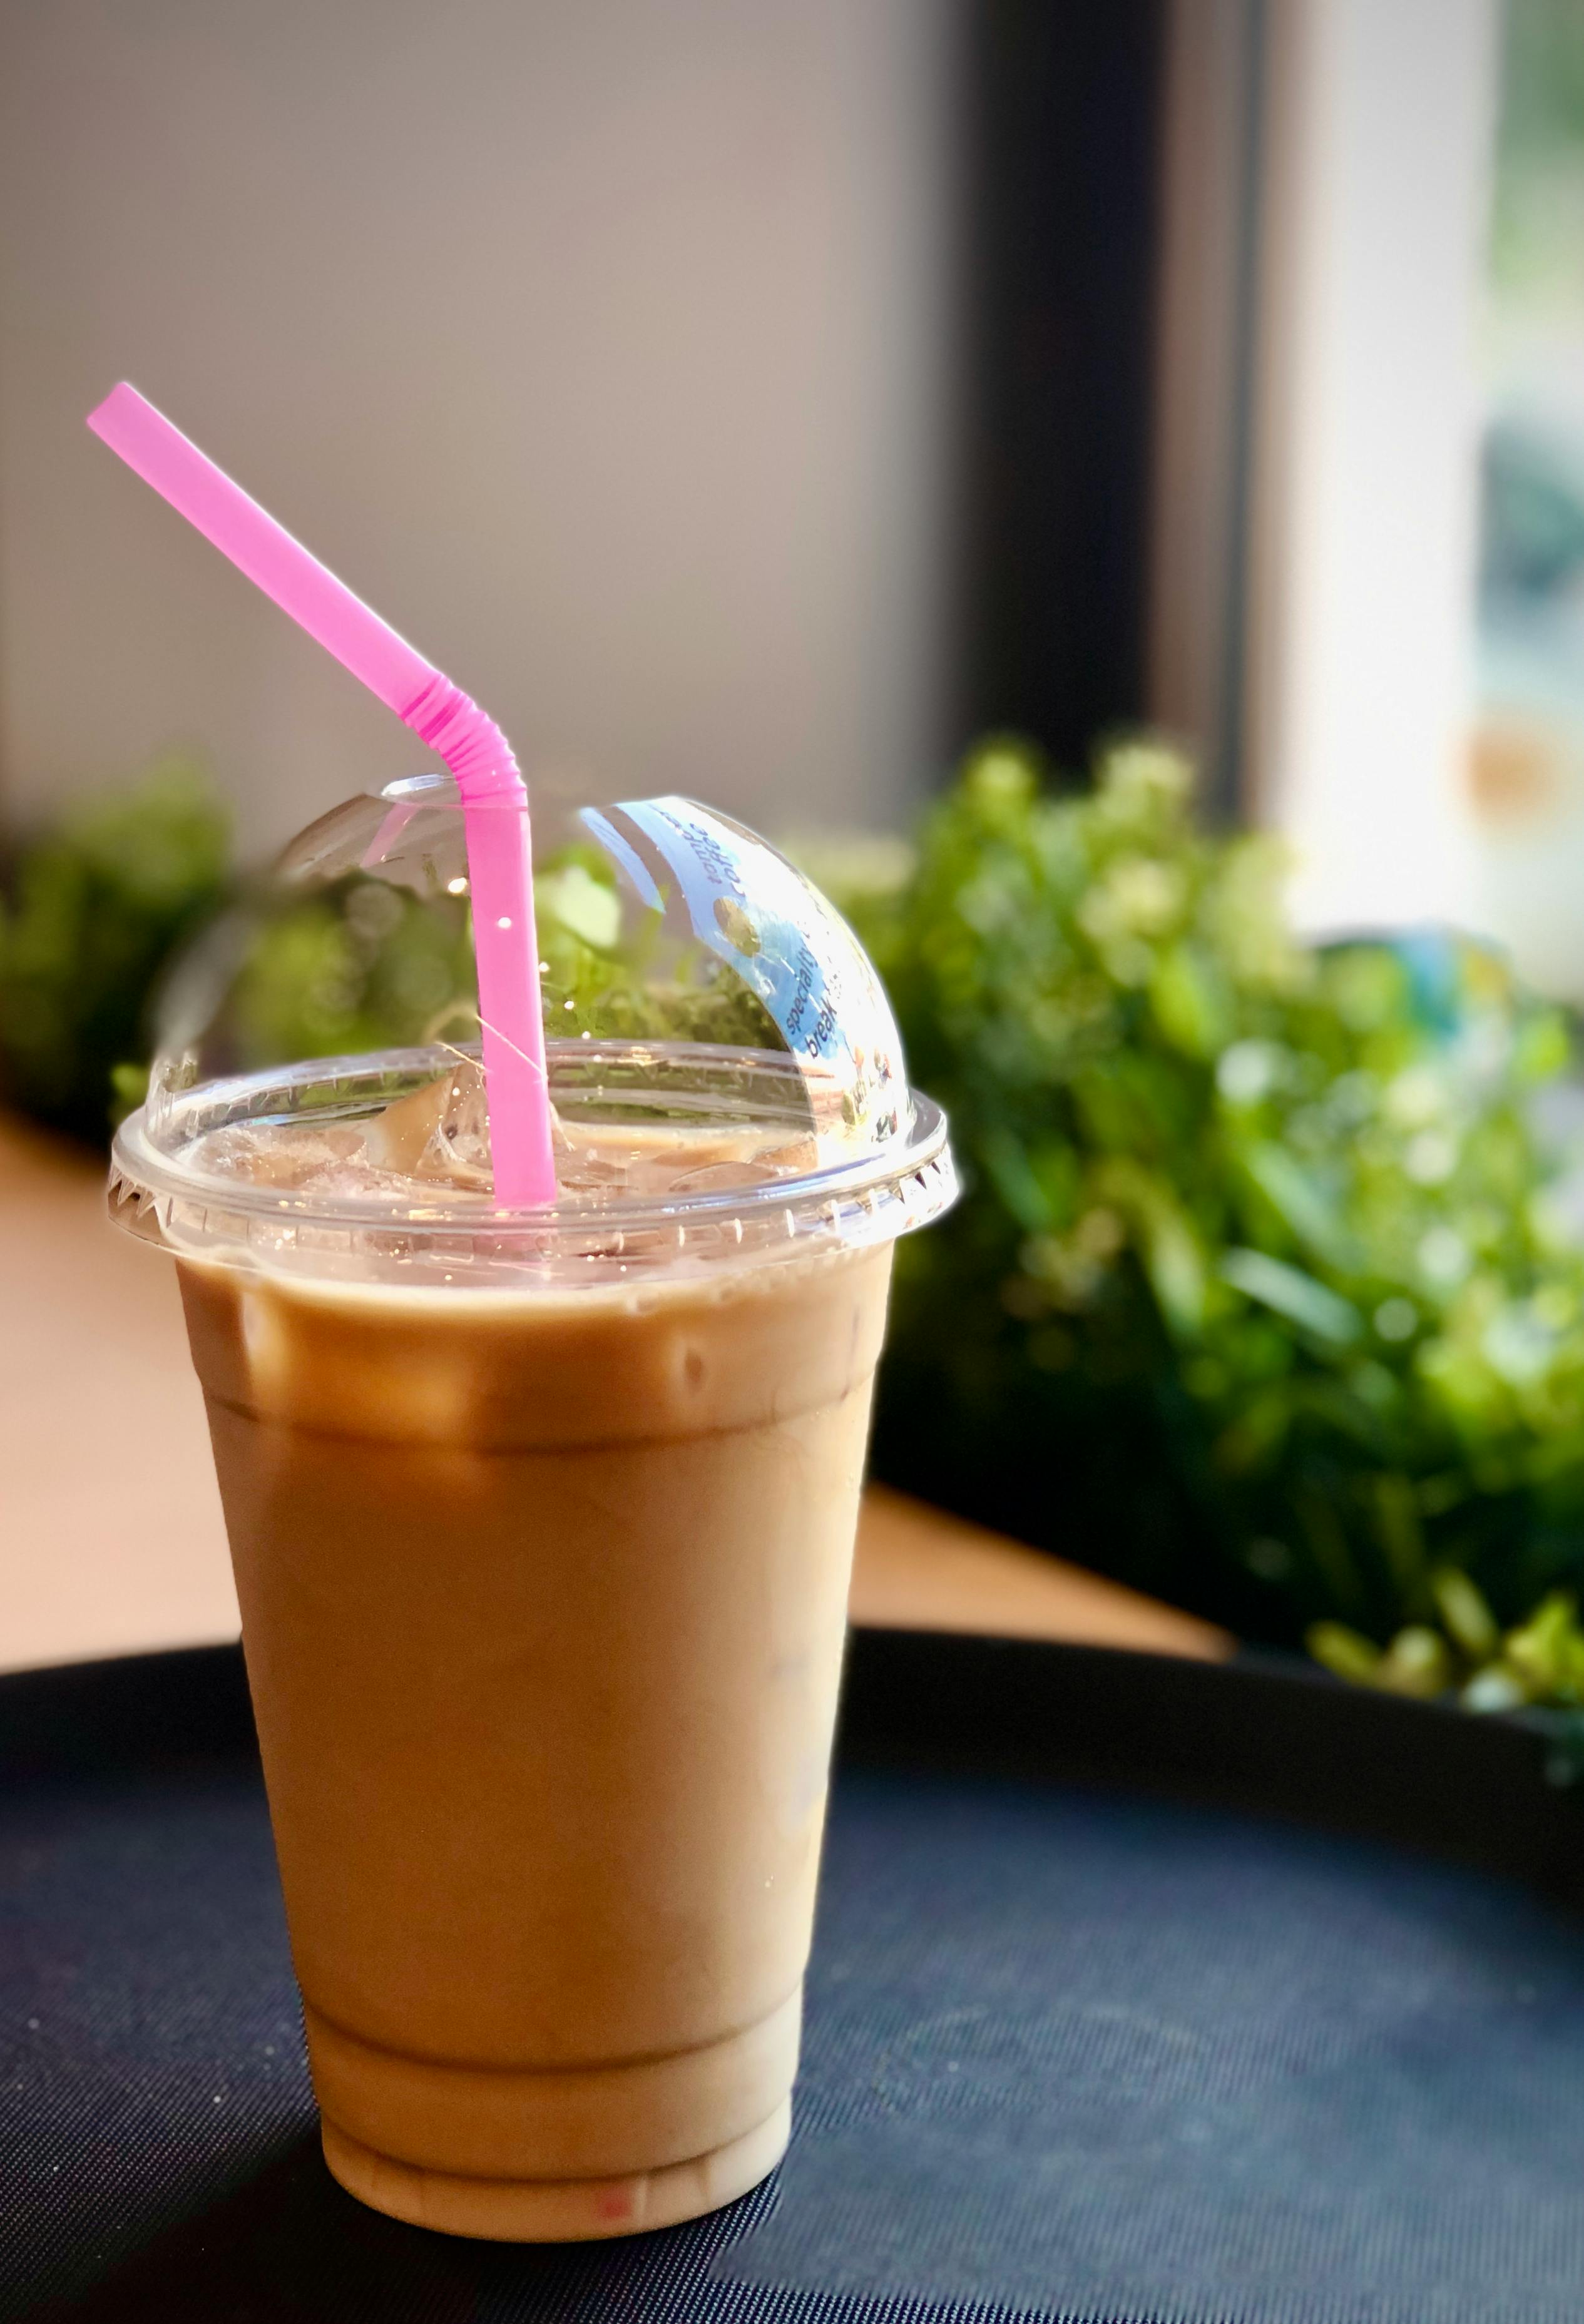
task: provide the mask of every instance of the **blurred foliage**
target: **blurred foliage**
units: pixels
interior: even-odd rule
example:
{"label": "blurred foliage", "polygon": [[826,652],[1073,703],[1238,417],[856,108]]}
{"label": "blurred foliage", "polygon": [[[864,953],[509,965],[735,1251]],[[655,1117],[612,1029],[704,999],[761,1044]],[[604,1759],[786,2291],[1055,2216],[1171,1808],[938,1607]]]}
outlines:
{"label": "blurred foliage", "polygon": [[[852,918],[892,991],[916,1079],[948,1103],[968,1194],[946,1222],[899,1248],[893,1342],[883,1370],[875,1461],[893,1480],[1269,1638],[1309,1640],[1323,1661],[1372,1683],[1489,1702],[1576,1702],[1584,1735],[1584,1642],[1571,1593],[1584,1593],[1584,1243],[1555,1127],[1570,1088],[1565,1022],[1515,990],[1499,961],[1448,938],[1304,950],[1284,922],[1280,853],[1266,839],[1200,834],[1185,762],[1163,747],[1131,743],[1107,754],[1090,794],[1056,796],[1024,746],[988,743],[925,821],[917,844],[845,842],[802,858]],[[81,1134],[103,1137],[113,1068],[134,1102],[148,1047],[147,992],[171,949],[230,892],[227,818],[191,771],[167,767],[116,798],[87,803],[12,859],[0,922],[0,1061],[10,1102]],[[417,899],[360,875],[282,906],[242,903],[226,1029],[238,1065],[467,1036],[477,1019],[466,898]],[[661,956],[659,923],[624,943],[611,867],[596,848],[571,847],[536,880],[548,1014],[570,1032],[781,1046],[759,1003],[703,949]]]}
{"label": "blurred foliage", "polygon": [[1480,1712],[1536,1713],[1550,1739],[1546,1773],[1552,1782],[1570,1785],[1584,1780],[1584,1631],[1572,1591],[1553,1590],[1527,1618],[1503,1633],[1483,1596],[1467,1575],[1450,1570],[1432,1578],[1436,1619],[1406,1625],[1383,1648],[1339,1622],[1313,1625],[1307,1640],[1313,1655],[1335,1674],[1352,1683],[1428,1701],[1453,1694],[1467,1708]]}
{"label": "blurred foliage", "polygon": [[[0,885],[0,1096],[23,1112],[97,1143],[144,1096],[153,1036],[152,1001],[168,963],[226,901],[234,906],[219,950],[230,977],[214,1062],[239,1071],[276,1061],[477,1038],[477,991],[468,904],[464,897],[429,897],[360,874],[292,897],[238,881],[232,868],[230,821],[206,779],[187,765],[171,764],[126,787],[73,806],[54,829],[19,845]],[[535,878],[548,1029],[608,1038],[669,1038],[742,1047],[783,1047],[782,1037],[757,998],[713,954],[697,944],[660,958],[658,922],[639,945],[623,944],[615,871],[599,849],[577,844],[558,853]]]}
{"label": "blurred foliage", "polygon": [[948,1105],[968,1194],[956,1214],[899,1250],[894,1320],[879,1404],[876,1465],[896,1481],[1228,1620],[1245,1634],[1292,1640],[1323,1618],[1377,1642],[1438,1618],[1440,1576],[1466,1573],[1507,1623],[1584,1568],[1584,1257],[1565,1214],[1565,1180],[1535,1116],[1570,1057],[1564,1020],[1518,994],[1497,960],[1447,939],[1305,952],[1284,924],[1279,854],[1264,837],[1205,837],[1193,827],[1186,763],[1161,746],[1112,751],[1089,796],[1051,797],[1027,750],[992,742],[925,821],[912,866],[877,878],[867,858],[816,866],[871,948],[895,1001],[914,1078]]}
{"label": "blurred foliage", "polygon": [[47,1123],[85,1138],[102,1139],[107,1131],[115,1068],[146,1053],[148,994],[170,953],[218,906],[227,882],[230,842],[229,820],[201,777],[189,766],[175,761],[155,769],[138,783],[74,804],[52,831],[17,846],[0,875],[0,1089],[8,1102]]}
{"label": "blurred foliage", "polygon": [[1487,426],[1481,456],[1481,590],[1488,604],[1521,600],[1556,602],[1577,591],[1584,566],[1584,486],[1578,453],[1538,432],[1532,423],[1498,420]]}
{"label": "blurred foliage", "polygon": [[[235,1070],[276,1061],[477,1038],[477,1001],[469,908],[464,897],[419,897],[375,878],[354,875],[294,901],[278,895],[254,907],[254,924],[227,1001],[227,1046]],[[782,1038],[756,997],[716,956],[696,945],[661,958],[658,915],[636,941],[624,941],[616,871],[598,849],[578,843],[556,853],[535,874],[535,899],[547,1032],[552,1037],[686,1040],[743,1047],[783,1047]]]}
{"label": "blurred foliage", "polygon": [[464,898],[420,899],[414,893],[371,878],[354,876],[289,902],[247,910],[245,944],[227,999],[228,1063],[236,1071],[289,1059],[347,1055],[422,1043],[447,1035],[466,1038],[477,1026],[469,909]]}
{"label": "blurred foliage", "polygon": [[1522,305],[1576,311],[1579,297],[1578,251],[1580,214],[1584,208],[1584,15],[1575,0],[1505,0],[1501,12],[1501,100],[1498,113],[1491,239],[1492,272],[1499,294]]}

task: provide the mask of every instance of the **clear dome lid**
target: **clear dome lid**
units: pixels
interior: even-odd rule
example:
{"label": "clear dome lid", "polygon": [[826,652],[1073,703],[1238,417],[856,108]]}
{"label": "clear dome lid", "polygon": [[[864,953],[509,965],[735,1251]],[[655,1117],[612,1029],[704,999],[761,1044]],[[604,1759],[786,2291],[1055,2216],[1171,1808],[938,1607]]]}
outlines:
{"label": "clear dome lid", "polygon": [[451,777],[436,772],[348,800],[298,835],[266,880],[200,937],[167,984],[146,1103],[117,1135],[112,1188],[124,1224],[180,1248],[350,1249],[400,1225],[407,1257],[446,1245],[449,1229],[515,1228],[524,1256],[658,1231],[665,1246],[741,1236],[742,1219],[779,1217],[778,1233],[887,1237],[936,1215],[956,1191],[940,1110],[909,1092],[895,1020],[874,966],[839,914],[783,854],[727,816],[679,796],[599,806],[537,782],[533,799],[533,886],[559,1192],[551,1209],[508,1213],[495,1205],[463,810]]}

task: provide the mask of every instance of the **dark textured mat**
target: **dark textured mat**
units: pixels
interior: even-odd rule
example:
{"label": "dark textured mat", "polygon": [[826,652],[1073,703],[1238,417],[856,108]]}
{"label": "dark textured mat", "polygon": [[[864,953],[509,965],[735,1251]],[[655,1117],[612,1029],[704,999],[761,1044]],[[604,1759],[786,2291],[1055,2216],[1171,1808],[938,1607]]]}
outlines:
{"label": "dark textured mat", "polygon": [[[560,2250],[468,2246],[384,2221],[339,2192],[320,2162],[266,1822],[236,1655],[176,1655],[0,1682],[0,2314],[187,2319],[713,2319],[730,2324],[894,2324],[1021,2314],[1093,2324],[1552,2324],[1584,2313],[1584,1813],[1540,1779],[1541,1747],[1526,1733],[1348,1696],[1279,1671],[1215,1671],[1067,1650],[871,1637],[856,1647],[811,1993],[794,2148],[774,2182],[713,2219],[621,2245]],[[1461,1843],[1461,1865],[1404,1843]]]}

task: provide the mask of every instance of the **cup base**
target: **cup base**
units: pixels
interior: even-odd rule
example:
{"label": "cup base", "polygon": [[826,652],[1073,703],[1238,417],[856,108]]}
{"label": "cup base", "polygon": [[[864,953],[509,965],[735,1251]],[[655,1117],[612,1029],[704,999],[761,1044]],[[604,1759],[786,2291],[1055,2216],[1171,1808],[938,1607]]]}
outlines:
{"label": "cup base", "polygon": [[341,2186],[367,2206],[407,2223],[472,2238],[514,2242],[569,2242],[617,2237],[669,2226],[719,2209],[755,2187],[781,2161],[791,2134],[791,2103],[787,2098],[758,2126],[701,2156],[645,2172],[593,2180],[510,2181],[458,2175],[417,2166],[375,2152],[325,2118],[320,2129],[327,2166]]}

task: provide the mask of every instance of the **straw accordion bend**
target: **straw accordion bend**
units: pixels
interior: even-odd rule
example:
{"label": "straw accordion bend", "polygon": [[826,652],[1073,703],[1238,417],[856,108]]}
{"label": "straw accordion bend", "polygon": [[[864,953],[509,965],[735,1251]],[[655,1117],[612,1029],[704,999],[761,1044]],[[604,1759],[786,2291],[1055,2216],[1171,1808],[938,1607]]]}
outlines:
{"label": "straw accordion bend", "polygon": [[400,713],[404,724],[437,753],[455,778],[466,803],[502,796],[522,798],[525,789],[515,757],[504,733],[471,698],[442,673],[436,671],[416,697]]}

